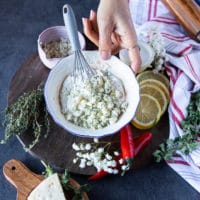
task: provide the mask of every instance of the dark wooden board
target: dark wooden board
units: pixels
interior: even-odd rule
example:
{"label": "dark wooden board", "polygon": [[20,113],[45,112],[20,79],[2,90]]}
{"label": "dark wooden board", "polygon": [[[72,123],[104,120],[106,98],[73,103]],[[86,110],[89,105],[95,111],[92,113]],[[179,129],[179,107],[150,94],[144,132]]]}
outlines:
{"label": "dark wooden board", "polygon": [[[6,178],[10,183],[16,187],[17,191],[17,195],[16,200],[27,200],[28,195],[29,196],[33,189],[37,187],[45,178],[43,175],[39,175],[34,173],[25,166],[21,161],[14,159],[13,159],[6,162],[3,167],[3,173]],[[72,198],[74,194],[70,191],[64,190],[65,195],[67,199],[72,199]],[[80,186],[75,180],[70,178],[70,181],[71,185],[77,188],[81,187]],[[83,200],[89,200],[89,199],[86,193],[83,193]]]}
{"label": "dark wooden board", "polygon": [[[90,175],[94,173],[95,169],[91,167],[80,169],[78,165],[74,165],[72,161],[75,156],[75,153],[72,147],[73,142],[78,142],[76,143],[91,141],[91,139],[83,138],[72,135],[54,123],[51,118],[51,128],[49,136],[46,139],[41,136],[40,141],[35,147],[33,147],[30,152],[31,154],[48,163],[55,167],[68,169],[69,172],[77,173],[79,174]],[[38,86],[41,81],[45,81],[47,77],[50,70],[45,67],[41,62],[37,54],[35,53],[28,58],[19,68],[13,77],[10,84],[8,96],[8,103],[9,105],[16,101],[19,96],[25,92],[30,91],[34,89]],[[152,153],[158,146],[161,143],[169,136],[169,125],[168,116],[166,112],[162,117],[160,121],[151,131],[153,134],[153,138],[151,143],[140,153],[136,156],[134,163],[134,169],[140,168],[149,165],[153,160]],[[28,146],[32,141],[32,132],[21,135],[19,139],[23,144]],[[100,140],[115,141],[119,141],[119,134],[117,133],[113,135]],[[144,131],[137,130],[133,127],[134,132],[136,136]],[[115,144],[117,149],[119,144]]]}

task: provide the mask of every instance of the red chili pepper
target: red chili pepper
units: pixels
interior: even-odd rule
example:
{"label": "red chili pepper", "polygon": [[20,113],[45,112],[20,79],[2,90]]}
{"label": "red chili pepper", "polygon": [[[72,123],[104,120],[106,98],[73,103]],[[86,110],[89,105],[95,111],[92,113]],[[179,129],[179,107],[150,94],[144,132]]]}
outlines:
{"label": "red chili pepper", "polygon": [[88,180],[94,180],[99,179],[109,174],[107,173],[109,172],[103,171],[105,170],[101,170],[97,172],[93,175],[88,178]]}
{"label": "red chili pepper", "polygon": [[135,151],[135,156],[148,144],[151,142],[152,138],[152,133],[148,132],[144,132],[146,133],[141,134],[138,138],[134,139]]}
{"label": "red chili pepper", "polygon": [[[93,175],[88,178],[88,180],[96,180],[101,178],[109,174],[109,173],[103,170],[99,170],[101,171],[97,172]],[[115,160],[117,162],[117,166],[113,169],[119,169],[121,165],[119,164],[119,160],[122,159],[122,155],[120,155],[116,157]]]}
{"label": "red chili pepper", "polygon": [[120,130],[120,140],[121,148],[123,159],[125,159],[127,163],[131,166],[133,162],[133,159],[135,155],[135,150],[133,137],[133,133],[130,125],[129,124],[127,125]]}

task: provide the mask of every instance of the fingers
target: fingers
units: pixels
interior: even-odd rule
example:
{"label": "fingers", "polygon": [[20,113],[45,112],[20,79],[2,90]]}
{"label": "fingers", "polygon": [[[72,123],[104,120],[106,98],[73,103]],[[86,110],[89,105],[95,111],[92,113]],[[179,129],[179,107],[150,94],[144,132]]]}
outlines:
{"label": "fingers", "polygon": [[99,46],[99,36],[97,32],[93,29],[93,26],[91,22],[88,18],[82,18],[83,28],[84,34],[97,46]]}
{"label": "fingers", "polygon": [[112,43],[111,50],[112,54],[117,54],[119,52],[120,48],[120,40],[118,35],[114,32],[113,32],[111,36]]}
{"label": "fingers", "polygon": [[92,10],[90,12],[90,17],[89,18],[93,29],[96,33],[100,32],[98,30],[97,17],[96,12]]}
{"label": "fingers", "polygon": [[139,70],[141,66],[141,62],[140,51],[138,47],[134,47],[136,48],[132,48],[128,49],[129,58],[131,63],[131,67],[135,74],[137,74],[137,73]]}
{"label": "fingers", "polygon": [[115,31],[113,31],[114,27],[111,19],[110,21],[108,16],[105,20],[105,18],[101,18],[101,16],[98,17],[98,25],[97,22],[97,17],[96,13],[92,10],[91,9],[89,20],[88,18],[84,18],[82,19],[83,23],[84,32],[87,37],[96,45],[99,46],[99,49],[101,57],[106,60],[110,58],[111,54],[117,54],[121,47],[128,49],[129,57],[131,63],[131,67],[135,74],[136,73],[138,72],[141,65],[141,60],[139,50],[138,48],[132,48],[137,42],[136,34],[133,26],[132,22],[128,20],[126,24],[120,18],[117,23],[121,24],[118,28],[115,27]]}
{"label": "fingers", "polygon": [[123,24],[118,31],[119,31],[119,35],[121,35],[121,39],[120,43],[122,47],[128,49],[129,58],[131,63],[131,67],[135,74],[138,72],[141,66],[141,60],[139,47],[137,44],[137,38],[135,30],[133,25],[131,21],[130,22],[126,24],[124,22]]}
{"label": "fingers", "polygon": [[101,57],[106,60],[110,58],[111,54],[112,47],[112,43],[111,36],[113,31],[113,27],[112,20],[109,20],[109,15],[107,18],[99,16],[98,15],[97,22],[98,20],[99,34],[99,49]]}
{"label": "fingers", "polygon": [[[96,46],[99,46],[99,33],[97,21],[97,15],[95,11],[91,10],[90,13],[89,19],[87,18],[82,18],[83,28],[84,33],[88,39],[92,41]],[[111,48],[111,53],[114,54],[118,53],[120,49],[120,47],[119,40],[117,34],[116,35],[114,31],[111,35],[111,38],[112,44],[110,48]],[[103,57],[109,58],[110,55],[106,56]]]}
{"label": "fingers", "polygon": [[141,59],[139,46],[137,45],[137,41],[133,35],[129,35],[125,36],[127,37],[125,42],[125,46],[123,43],[123,48],[127,49],[128,50],[129,60],[130,58],[131,67],[135,74],[138,72],[140,68],[142,63]]}
{"label": "fingers", "polygon": [[99,48],[101,57],[106,60],[110,58],[111,54],[111,49],[112,45],[111,36],[112,31],[111,30],[108,26],[109,25],[103,24],[105,23],[100,23],[99,28],[100,26],[99,31]]}

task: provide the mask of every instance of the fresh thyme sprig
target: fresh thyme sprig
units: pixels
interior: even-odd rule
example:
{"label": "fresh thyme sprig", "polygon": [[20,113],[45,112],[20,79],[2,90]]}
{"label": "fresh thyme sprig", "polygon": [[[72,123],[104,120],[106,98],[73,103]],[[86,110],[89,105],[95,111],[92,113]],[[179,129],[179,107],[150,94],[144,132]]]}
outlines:
{"label": "fresh thyme sprig", "polygon": [[70,174],[66,171],[68,170],[65,170],[61,177],[61,181],[62,187],[66,190],[70,191],[70,190],[74,192],[74,196],[73,196],[72,200],[83,200],[83,193],[85,192],[89,192],[90,190],[90,186],[88,184],[80,185],[80,187],[73,186],[70,181]]}
{"label": "fresh thyme sprig", "polygon": [[54,174],[54,172],[52,168],[49,164],[47,164],[42,160],[41,162],[45,168],[45,171],[42,173],[45,177],[46,178]]}
{"label": "fresh thyme sprig", "polygon": [[32,91],[25,93],[17,99],[17,101],[13,104],[5,108],[3,112],[5,117],[2,124],[5,128],[5,134],[4,139],[0,141],[1,145],[7,142],[12,136],[17,135],[19,136],[24,133],[28,130],[32,130],[34,138],[33,142],[27,147],[25,147],[25,150],[30,150],[34,145],[38,143],[39,139],[43,132],[45,132],[44,136],[47,137],[47,136],[49,132],[50,125],[48,115],[45,104],[43,93],[43,83],[41,83],[38,87],[38,88]]}
{"label": "fresh thyme sprig", "polygon": [[[63,188],[64,189],[68,191],[72,191],[74,196],[73,196],[72,200],[82,200],[83,198],[83,193],[85,192],[89,192],[90,188],[88,184],[80,185],[80,187],[73,186],[70,181],[70,175],[66,169],[62,175],[61,173],[60,180],[61,184]],[[50,176],[55,173],[51,167],[51,166],[47,164],[43,161],[41,161],[45,168],[45,171],[43,173],[46,178]]]}
{"label": "fresh thyme sprig", "polygon": [[199,144],[197,141],[198,134],[200,133],[200,92],[197,92],[191,96],[191,99],[189,104],[187,107],[188,114],[186,118],[182,121],[181,126],[182,124],[183,133],[184,133],[182,137],[180,136],[175,138],[174,140],[170,139],[166,140],[166,142],[161,144],[159,149],[154,152],[153,154],[155,157],[157,162],[159,162],[163,159],[168,160],[177,152],[180,152],[186,155],[187,155],[197,148]]}

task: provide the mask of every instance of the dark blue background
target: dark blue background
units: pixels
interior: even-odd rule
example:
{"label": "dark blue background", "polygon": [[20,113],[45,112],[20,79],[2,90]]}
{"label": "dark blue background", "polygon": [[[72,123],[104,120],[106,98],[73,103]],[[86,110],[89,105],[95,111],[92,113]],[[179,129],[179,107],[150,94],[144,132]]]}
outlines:
{"label": "dark blue background", "polygon": [[198,5],[200,5],[200,0],[195,0]]}
{"label": "dark blue background", "polygon": [[[78,24],[79,30],[82,31],[81,17],[88,16],[90,9],[96,10],[97,6],[98,0],[72,0],[68,1],[60,0],[0,0],[0,85],[0,110],[5,108],[7,101],[7,94],[10,80],[21,63],[32,53],[37,51],[36,41],[40,32],[48,27],[56,25],[63,25],[62,10],[62,6],[66,3],[70,3],[75,11]],[[101,180],[91,183],[92,189],[89,195],[90,199],[95,200],[105,199],[112,200],[134,199],[139,200],[145,200],[149,199],[154,200],[200,200],[200,195],[170,168],[164,163],[157,164],[153,162],[151,165],[142,169],[133,172],[129,172],[123,177],[115,176],[111,177],[107,177]],[[40,173],[44,170],[40,162],[40,161],[25,153],[19,141],[14,137],[6,145],[0,145],[0,200],[14,200],[16,197],[16,190],[4,177],[2,173],[2,167],[4,163],[10,159],[15,158],[20,160],[32,170],[36,173]],[[81,183],[87,183],[87,176],[76,175],[72,174],[72,177],[79,181]],[[3,138],[4,130],[0,125],[0,138]]]}

